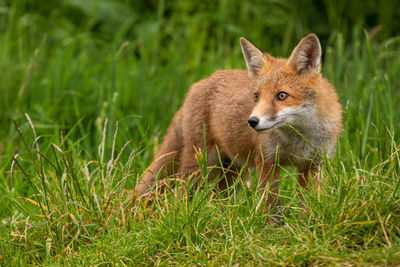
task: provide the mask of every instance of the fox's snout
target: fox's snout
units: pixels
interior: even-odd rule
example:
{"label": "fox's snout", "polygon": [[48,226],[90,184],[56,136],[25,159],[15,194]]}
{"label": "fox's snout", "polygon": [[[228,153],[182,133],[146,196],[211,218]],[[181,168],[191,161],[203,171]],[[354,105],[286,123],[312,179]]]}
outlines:
{"label": "fox's snout", "polygon": [[253,116],[252,116],[248,119],[248,123],[250,127],[254,128],[258,125],[259,121],[259,119],[257,117]]}
{"label": "fox's snout", "polygon": [[248,120],[248,124],[251,128],[257,132],[264,132],[272,130],[280,127],[285,124],[286,120],[285,116],[281,116],[271,117],[265,115],[260,117],[253,115],[251,115]]}

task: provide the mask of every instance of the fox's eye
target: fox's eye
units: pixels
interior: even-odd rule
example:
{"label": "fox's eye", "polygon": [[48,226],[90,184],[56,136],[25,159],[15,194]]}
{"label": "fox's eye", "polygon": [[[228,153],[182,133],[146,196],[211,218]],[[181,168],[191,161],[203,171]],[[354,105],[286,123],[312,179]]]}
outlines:
{"label": "fox's eye", "polygon": [[258,93],[254,93],[254,101],[256,102],[257,101],[259,96]]}
{"label": "fox's eye", "polygon": [[281,91],[283,92],[279,92],[276,96],[278,100],[282,101],[286,100],[289,96],[289,94],[285,92]]}

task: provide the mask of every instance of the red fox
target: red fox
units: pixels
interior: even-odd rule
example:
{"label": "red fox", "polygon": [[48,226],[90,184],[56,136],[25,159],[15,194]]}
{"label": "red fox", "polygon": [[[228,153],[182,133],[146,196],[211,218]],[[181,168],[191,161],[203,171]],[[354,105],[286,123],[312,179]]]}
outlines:
{"label": "red fox", "polygon": [[[137,193],[141,195],[147,191],[155,181],[156,177],[165,178],[174,172],[185,176],[199,169],[195,151],[204,148],[203,124],[206,132],[207,166],[217,165],[220,159],[235,160],[235,164],[242,164],[250,158],[250,164],[256,167],[261,188],[270,188],[265,211],[279,190],[279,167],[292,164],[298,167],[300,185],[308,189],[310,175],[314,184],[318,187],[318,168],[323,154],[332,155],[342,126],[342,109],[333,86],[321,75],[321,47],[318,37],[314,34],[309,34],[303,38],[295,48],[288,59],[276,58],[261,50],[244,37],[240,38],[241,49],[247,66],[247,72],[242,70],[233,70],[217,71],[209,77],[192,85],[181,107],[172,119],[160,149],[154,160],[144,173],[137,187]],[[275,164],[275,159],[279,157],[279,164]]]}

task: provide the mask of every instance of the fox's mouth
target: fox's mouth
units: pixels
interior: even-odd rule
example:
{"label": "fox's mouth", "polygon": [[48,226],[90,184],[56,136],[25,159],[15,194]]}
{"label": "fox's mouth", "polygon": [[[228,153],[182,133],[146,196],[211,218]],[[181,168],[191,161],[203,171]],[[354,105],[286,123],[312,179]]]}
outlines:
{"label": "fox's mouth", "polygon": [[283,124],[284,124],[285,121],[281,120],[276,122],[272,125],[267,127],[261,128],[252,128],[256,131],[260,133],[267,132],[274,129],[275,128]]}

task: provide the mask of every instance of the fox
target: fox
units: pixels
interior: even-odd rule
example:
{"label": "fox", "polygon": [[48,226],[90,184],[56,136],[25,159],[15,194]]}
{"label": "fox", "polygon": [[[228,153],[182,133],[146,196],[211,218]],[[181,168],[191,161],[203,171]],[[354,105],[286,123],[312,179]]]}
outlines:
{"label": "fox", "polygon": [[207,151],[207,166],[216,166],[222,157],[224,162],[232,162],[239,167],[245,164],[256,168],[259,186],[266,202],[264,210],[267,211],[273,203],[279,203],[280,170],[283,166],[292,165],[297,167],[299,184],[307,190],[312,186],[319,188],[320,184],[319,170],[323,155],[330,157],[335,153],[336,146],[342,127],[342,108],[333,85],[321,75],[321,58],[322,52],[319,38],[314,34],[309,34],[301,39],[288,58],[274,57],[263,51],[246,38],[240,37],[240,44],[247,70],[219,70],[210,76],[193,84],[186,95],[183,104],[173,117],[160,148],[153,161],[144,172],[137,184],[136,191],[139,196],[147,193],[157,179],[169,177],[174,173],[179,174],[186,180],[200,168],[195,153],[205,147]]}

